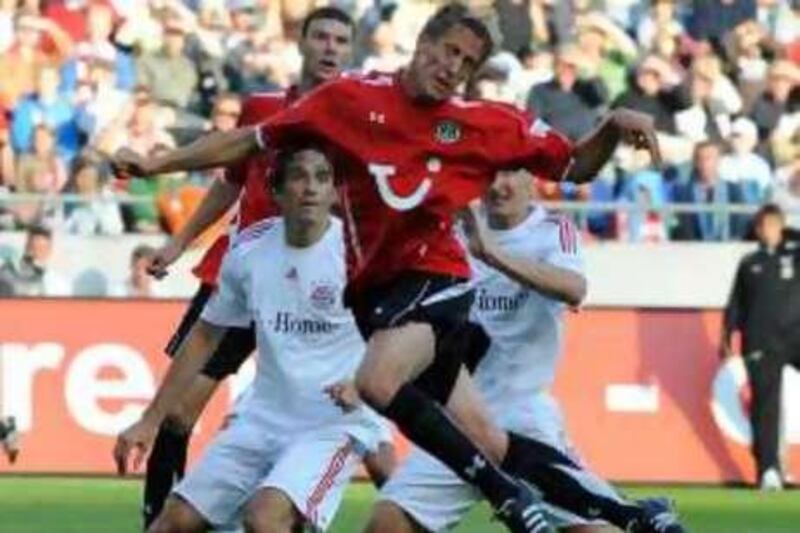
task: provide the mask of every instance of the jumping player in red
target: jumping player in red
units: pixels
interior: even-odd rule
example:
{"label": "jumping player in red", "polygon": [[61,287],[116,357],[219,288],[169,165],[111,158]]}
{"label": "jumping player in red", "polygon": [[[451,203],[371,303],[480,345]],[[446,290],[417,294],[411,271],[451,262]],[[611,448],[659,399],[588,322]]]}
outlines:
{"label": "jumping player in red", "polygon": [[[652,122],[646,115],[618,110],[601,121],[596,130],[573,146],[545,124],[499,104],[463,101],[453,94],[475,73],[492,50],[491,38],[484,25],[459,5],[443,8],[426,23],[409,67],[398,75],[342,79],[320,86],[260,126],[207,137],[191,145],[150,161],[129,152],[118,153],[113,164],[121,171],[147,174],[178,169],[206,168],[231,163],[262,149],[290,144],[294,138],[315,138],[324,142],[336,157],[337,175],[342,176],[341,199],[347,232],[349,282],[346,297],[365,338],[369,339],[367,355],[357,377],[358,392],[369,404],[391,418],[408,437],[482,492],[511,532],[552,532],[531,489],[502,472],[497,464],[517,477],[527,478],[527,463],[516,460],[540,449],[521,438],[498,430],[485,415],[462,421],[463,431],[441,409],[452,391],[455,377],[448,369],[461,363],[445,361],[455,353],[447,348],[468,314],[472,298],[468,285],[469,269],[463,249],[452,234],[453,216],[484,191],[497,170],[523,167],[546,179],[583,182],[592,178],[623,138],[652,151],[656,162],[659,158]],[[482,403],[473,391],[475,405]]]}
{"label": "jumping player in red", "polygon": [[[255,348],[254,328],[238,328],[232,327],[184,397],[182,404],[172,412],[160,428],[147,462],[144,495],[144,521],[146,529],[159,513],[175,481],[182,477],[185,469],[189,436],[198,418],[222,380],[236,372]],[[149,270],[155,277],[163,277],[169,268],[199,235],[228,212],[238,202],[238,207],[231,231],[238,232],[264,218],[278,214],[277,205],[269,192],[267,181],[273,157],[272,152],[257,153],[227,169],[224,179],[215,181],[200,206],[183,230],[157,251]],[[239,127],[245,127],[261,123],[319,84],[337,78],[350,60],[355,27],[348,15],[336,9],[323,8],[311,12],[304,23],[300,45],[303,62],[300,82],[285,92],[256,93],[244,101]],[[224,235],[216,240],[193,271],[200,281],[200,286],[165,351],[172,357],[188,335],[215,289],[222,260],[229,247],[228,236]],[[378,457],[370,456],[367,466],[375,481],[381,481],[387,476],[393,454],[384,447]]]}

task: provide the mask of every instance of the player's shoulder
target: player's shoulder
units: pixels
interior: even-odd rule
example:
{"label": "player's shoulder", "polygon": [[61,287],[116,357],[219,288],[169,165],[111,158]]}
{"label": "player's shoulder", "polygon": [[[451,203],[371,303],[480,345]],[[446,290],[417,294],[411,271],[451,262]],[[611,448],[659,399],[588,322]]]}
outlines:
{"label": "player's shoulder", "polygon": [[482,99],[467,99],[461,96],[457,95],[448,99],[448,104],[453,112],[465,117],[477,119],[485,123],[499,123],[506,124],[510,122],[525,124],[532,122],[533,118],[529,112],[521,109],[514,105],[502,102],[493,101]]}
{"label": "player's shoulder", "polygon": [[290,99],[290,91],[281,91],[259,92],[249,94],[242,102],[242,124],[255,123],[265,120],[285,107]]}
{"label": "player's shoulder", "polygon": [[237,259],[242,257],[259,244],[272,238],[275,234],[279,233],[282,222],[281,217],[267,217],[250,225],[241,231],[232,238],[230,253],[234,255]]}
{"label": "player's shoulder", "polygon": [[[573,220],[565,214],[552,211],[545,210],[539,207],[538,216],[534,216],[530,217],[527,223],[531,233],[539,235],[542,240],[552,247],[564,253],[573,254],[577,254],[580,249],[580,241],[579,232]],[[536,215],[537,211],[533,213]]]}

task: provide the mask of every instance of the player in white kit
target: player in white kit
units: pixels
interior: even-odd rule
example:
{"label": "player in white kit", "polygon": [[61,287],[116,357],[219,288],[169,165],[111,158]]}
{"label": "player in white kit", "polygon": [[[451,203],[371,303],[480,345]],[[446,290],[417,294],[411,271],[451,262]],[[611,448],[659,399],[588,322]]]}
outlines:
{"label": "player in white kit", "polygon": [[[488,406],[490,416],[501,428],[545,444],[540,457],[542,486],[549,522],[560,530],[587,533],[616,529],[594,518],[610,514],[619,523],[628,523],[631,531],[672,531],[677,525],[674,516],[663,501],[626,502],[608,483],[584,469],[572,450],[557,403],[549,392],[562,351],[562,314],[566,306],[577,306],[585,296],[586,286],[577,231],[568,220],[531,205],[530,176],[523,172],[499,172],[478,213],[473,209],[465,220],[476,292],[468,328],[464,330],[461,348],[473,370],[473,377]],[[383,488],[368,528],[369,533],[407,533],[419,531],[444,531],[456,526],[482,496],[433,457],[416,447]],[[631,524],[628,517],[615,517],[615,509],[631,510],[649,507],[647,515]],[[472,408],[459,402],[456,391],[447,406],[455,412]],[[586,509],[580,516],[564,509]],[[553,498],[567,505],[560,507]]]}
{"label": "player in white kit", "polygon": [[226,328],[256,324],[257,372],[250,393],[242,400],[229,426],[216,437],[198,464],[175,489],[150,531],[203,531],[212,527],[224,527],[243,519],[247,531],[291,532],[305,524],[322,531],[330,525],[346,486],[364,454],[377,448],[381,419],[363,407],[344,414],[329,398],[326,389],[352,379],[366,349],[349,310],[345,309],[341,298],[345,281],[344,240],[341,222],[328,214],[335,198],[332,166],[323,151],[309,145],[279,155],[272,182],[284,216],[255,224],[237,237],[223,263],[220,286],[203,311],[202,318],[180,350],[156,396],[139,421],[119,436],[114,455],[123,472],[130,452],[135,448],[134,468],[150,447],[164,415],[200,370]]}

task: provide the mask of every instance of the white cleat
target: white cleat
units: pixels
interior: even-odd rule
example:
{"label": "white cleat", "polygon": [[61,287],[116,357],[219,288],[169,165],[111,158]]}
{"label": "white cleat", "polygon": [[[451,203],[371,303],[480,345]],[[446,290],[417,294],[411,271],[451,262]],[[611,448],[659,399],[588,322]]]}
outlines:
{"label": "white cleat", "polygon": [[783,481],[780,474],[776,468],[770,468],[763,473],[760,483],[760,489],[765,492],[778,492],[784,490]]}

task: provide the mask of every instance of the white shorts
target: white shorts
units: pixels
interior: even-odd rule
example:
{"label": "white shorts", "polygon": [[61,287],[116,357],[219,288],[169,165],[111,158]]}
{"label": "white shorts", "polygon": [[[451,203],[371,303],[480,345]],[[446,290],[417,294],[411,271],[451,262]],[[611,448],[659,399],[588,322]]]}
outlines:
{"label": "white shorts", "polygon": [[[396,504],[427,530],[435,532],[446,531],[456,526],[482,497],[479,492],[463,481],[448,468],[433,457],[418,448],[414,448],[408,457],[382,489],[378,499]],[[528,402],[524,410],[512,409],[505,418],[513,424],[502,424],[505,428],[549,444],[579,463],[566,436],[559,408],[551,396],[545,393],[536,394],[533,402]],[[557,507],[545,504],[550,524],[557,528],[599,523],[590,521]],[[589,479],[579,475],[581,483],[591,483],[593,490],[599,490],[610,496],[617,497],[612,487],[593,476]]]}
{"label": "white shorts", "polygon": [[289,435],[272,436],[243,419],[239,419],[216,437],[200,461],[175,488],[174,492],[193,507],[214,527],[228,527],[241,521],[243,509],[257,490],[268,487],[278,489],[289,497],[297,509],[316,530],[323,531],[329,527],[341,502],[345,489],[361,460],[361,448],[348,433],[346,427],[332,427]]}

